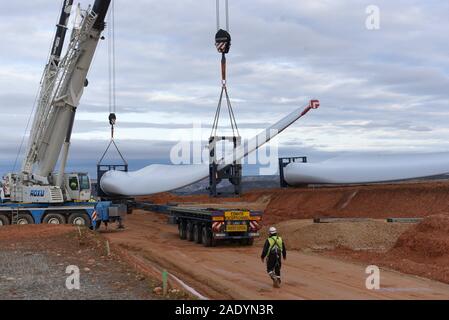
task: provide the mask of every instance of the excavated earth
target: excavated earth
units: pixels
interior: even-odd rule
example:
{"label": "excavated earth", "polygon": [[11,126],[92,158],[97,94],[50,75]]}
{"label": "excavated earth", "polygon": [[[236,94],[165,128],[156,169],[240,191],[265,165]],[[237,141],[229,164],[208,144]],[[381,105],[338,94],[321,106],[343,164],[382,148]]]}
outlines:
{"label": "excavated earth", "polygon": [[439,214],[426,217],[422,222],[409,228],[399,236],[393,247],[385,252],[372,252],[348,250],[347,248],[340,248],[334,252],[330,252],[330,255],[341,257],[347,260],[358,261],[364,262],[370,264],[376,264],[405,273],[412,274],[444,282],[449,283],[449,214]]}
{"label": "excavated earth", "polygon": [[[188,297],[226,299],[449,299],[449,193],[449,181],[431,182],[352,186],[344,187],[318,187],[248,191],[240,198],[212,199],[205,195],[181,196],[165,193],[138,199],[161,204],[172,203],[189,206],[217,207],[264,210],[263,237],[269,225],[277,226],[288,247],[288,258],[283,264],[283,284],[280,290],[272,287],[259,257],[264,237],[259,238],[252,247],[243,247],[233,244],[225,244],[210,249],[178,238],[176,226],[167,224],[167,218],[161,214],[137,210],[125,220],[126,227],[124,231],[101,229],[100,234],[70,226],[11,226],[0,228],[0,299],[152,299],[161,297],[152,293],[160,284],[161,270],[169,271],[169,286],[175,290],[171,298]],[[67,265],[79,266],[81,273],[81,291],[69,291],[65,287]],[[381,267],[381,290],[366,289],[366,268],[369,264]],[[319,217],[364,218],[330,223],[314,223],[312,219]],[[387,223],[385,218],[424,218],[420,223]],[[106,240],[110,243],[111,255],[107,255]]]}
{"label": "excavated earth", "polygon": [[[316,217],[360,217],[377,218],[400,217],[423,217],[443,213],[449,213],[449,181],[436,181],[434,182],[404,183],[392,184],[364,185],[341,187],[319,187],[280,189],[264,189],[245,192],[241,198],[235,198],[213,199],[214,203],[239,202],[259,203],[265,205],[265,223],[270,224],[291,219],[310,219]],[[210,198],[206,195],[178,196],[168,193],[164,193],[141,198],[142,200],[151,201],[162,204],[169,202],[212,202]]]}
{"label": "excavated earth", "polygon": [[[259,190],[245,192],[242,198],[232,198],[218,199],[214,202],[227,203],[230,208],[233,204],[244,209],[244,202],[251,209],[264,209],[264,233],[267,226],[276,224],[291,249],[307,252],[318,252],[323,255],[358,263],[374,264],[405,273],[449,283],[449,182],[445,180],[440,181],[386,184],[325,187],[319,186],[303,188]],[[211,202],[210,197],[202,195],[181,196],[165,193],[143,198],[158,203],[176,202],[180,203]],[[310,219],[319,217],[369,218],[360,222],[346,222],[319,224],[313,223]],[[425,218],[421,223],[386,223],[385,218]],[[256,245],[262,245],[260,239]]]}
{"label": "excavated earth", "polygon": [[[323,248],[314,248],[316,242],[320,237],[320,231],[330,232],[340,230],[337,237],[341,243],[351,243],[351,237],[346,234],[350,224],[329,224],[326,229],[314,230],[311,220],[300,226],[294,226],[304,230],[311,228],[301,240],[297,242],[299,250],[294,250],[295,235],[287,234],[288,230],[283,228],[287,244],[290,248],[282,269],[283,276],[282,289],[273,288],[260,257],[262,238],[251,247],[228,243],[221,244],[216,247],[206,248],[199,244],[179,239],[177,227],[167,224],[167,217],[157,213],[135,210],[126,220],[126,232],[109,232],[105,234],[111,243],[127,253],[129,260],[146,269],[162,268],[198,292],[197,298],[222,299],[398,299],[449,299],[449,285],[439,282],[391,271],[381,267],[381,290],[369,290],[366,286],[366,263],[362,261],[344,261],[339,257],[323,254]],[[383,246],[392,242],[388,234],[380,241],[372,243],[368,239],[352,243],[363,247],[381,244]],[[320,246],[338,245],[330,236],[327,241],[321,239]],[[367,227],[357,223],[355,228],[362,229],[356,234],[362,234]],[[312,246],[306,250],[301,250],[308,245]],[[377,225],[369,229],[376,230]]]}

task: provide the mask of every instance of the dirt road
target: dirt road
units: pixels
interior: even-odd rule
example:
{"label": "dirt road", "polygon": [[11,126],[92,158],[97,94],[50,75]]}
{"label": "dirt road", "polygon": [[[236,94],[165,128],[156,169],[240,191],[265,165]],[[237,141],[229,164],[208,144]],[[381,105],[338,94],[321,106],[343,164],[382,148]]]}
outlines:
{"label": "dirt road", "polygon": [[176,226],[167,225],[165,216],[137,211],[127,217],[127,230],[123,232],[109,232],[104,234],[112,243],[126,249],[129,254],[139,260],[153,266],[163,267],[205,296],[214,299],[449,299],[449,285],[416,277],[383,270],[381,272],[381,289],[374,291],[365,289],[366,276],[365,271],[366,266],[355,264],[313,254],[306,254],[291,250],[283,267],[283,289],[273,289],[265,271],[265,267],[259,259],[260,246],[242,247],[226,245],[213,248],[204,248],[203,246],[179,239]]}

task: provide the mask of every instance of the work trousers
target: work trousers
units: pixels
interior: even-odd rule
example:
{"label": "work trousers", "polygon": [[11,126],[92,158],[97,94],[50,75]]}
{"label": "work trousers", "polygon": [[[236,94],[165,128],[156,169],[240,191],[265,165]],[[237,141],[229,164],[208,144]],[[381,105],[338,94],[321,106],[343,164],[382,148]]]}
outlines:
{"label": "work trousers", "polygon": [[281,275],[281,257],[276,254],[270,254],[267,259],[267,273],[272,273],[270,272],[274,271],[276,276],[280,277]]}

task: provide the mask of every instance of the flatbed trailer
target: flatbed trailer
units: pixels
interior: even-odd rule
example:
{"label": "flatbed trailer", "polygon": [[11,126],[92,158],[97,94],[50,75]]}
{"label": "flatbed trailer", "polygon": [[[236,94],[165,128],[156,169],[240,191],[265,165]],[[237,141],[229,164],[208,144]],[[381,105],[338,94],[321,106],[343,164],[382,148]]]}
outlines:
{"label": "flatbed trailer", "polygon": [[20,203],[8,202],[0,203],[0,227],[11,224],[17,224],[21,225],[30,224],[67,224],[82,225],[96,229],[100,226],[101,222],[121,222],[123,217],[126,213],[126,207],[112,204],[112,202],[104,201],[98,202],[67,202],[59,204],[35,203]]}
{"label": "flatbed trailer", "polygon": [[207,247],[214,246],[220,241],[231,240],[237,241],[243,245],[252,245],[255,238],[259,236],[263,212],[259,211],[240,209],[216,208],[210,208],[188,207],[173,205],[158,205],[149,203],[135,202],[135,208],[162,213],[168,215],[170,223],[178,225],[179,237],[184,240],[192,241],[196,243],[202,244]]}

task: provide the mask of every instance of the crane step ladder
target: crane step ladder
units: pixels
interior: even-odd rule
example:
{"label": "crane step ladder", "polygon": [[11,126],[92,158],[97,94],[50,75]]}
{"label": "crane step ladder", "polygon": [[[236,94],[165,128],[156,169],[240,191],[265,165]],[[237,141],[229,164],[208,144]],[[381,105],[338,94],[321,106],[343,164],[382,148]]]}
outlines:
{"label": "crane step ladder", "polygon": [[13,208],[12,211],[12,215],[11,224],[13,225],[17,225],[19,220],[19,208]]}

